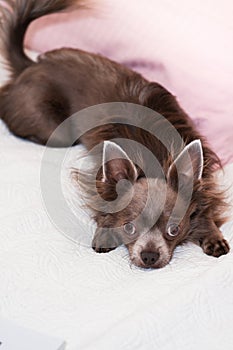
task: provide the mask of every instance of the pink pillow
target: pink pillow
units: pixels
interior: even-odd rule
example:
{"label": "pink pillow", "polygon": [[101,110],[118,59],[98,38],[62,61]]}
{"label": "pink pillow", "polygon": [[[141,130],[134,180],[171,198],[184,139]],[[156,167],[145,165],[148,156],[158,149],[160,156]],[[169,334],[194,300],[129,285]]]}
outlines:
{"label": "pink pillow", "polygon": [[43,52],[49,50],[66,46],[79,48],[92,52],[97,52],[117,61],[125,64],[140,72],[147,78],[161,83],[176,95],[184,108],[196,122],[199,129],[207,138],[224,162],[233,161],[233,152],[231,148],[233,136],[233,100],[232,96],[233,86],[233,24],[232,19],[233,3],[226,0],[221,1],[215,0],[203,2],[202,0],[168,0],[164,1],[154,0],[140,1],[142,0],[100,0],[93,10],[84,11],[48,16],[38,20],[31,25],[25,42],[30,48]]}

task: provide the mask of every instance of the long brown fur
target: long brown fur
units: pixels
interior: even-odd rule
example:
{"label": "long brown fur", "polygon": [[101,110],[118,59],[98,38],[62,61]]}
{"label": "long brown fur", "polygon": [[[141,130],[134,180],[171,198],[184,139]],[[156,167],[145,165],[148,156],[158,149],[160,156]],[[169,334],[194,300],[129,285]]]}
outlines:
{"label": "long brown fur", "polygon": [[[179,105],[175,97],[163,87],[157,83],[148,81],[139,74],[119,64],[99,55],[88,53],[80,50],[68,49],[55,50],[47,53],[35,63],[25,55],[23,45],[25,33],[30,23],[41,16],[66,10],[70,7],[83,7],[83,1],[67,0],[5,0],[7,7],[2,8],[1,33],[1,51],[11,73],[11,80],[0,90],[0,105],[1,117],[15,135],[44,145],[58,125],[71,115],[84,108],[101,103],[114,102],[129,102],[150,108],[164,116],[176,129],[186,144],[197,139],[201,140],[204,157],[204,167],[202,181],[195,183],[190,212],[190,228],[182,241],[177,240],[173,242],[174,247],[186,241],[190,241],[203,245],[211,231],[216,233],[219,240],[224,240],[218,229],[226,220],[224,213],[226,208],[223,192],[219,191],[214,176],[214,171],[222,165],[217,156],[210,148],[206,140],[196,129],[192,121]],[[85,134],[77,141],[83,143],[89,151],[103,141],[118,138],[133,139],[146,147],[156,156],[166,173],[171,163],[169,152],[165,148],[154,136],[142,129],[125,125],[121,123],[101,126]],[[97,180],[97,187],[103,198],[108,201],[113,200],[115,195],[115,184],[102,182],[101,175]],[[203,249],[209,254],[218,256],[227,253],[229,246],[220,247],[218,252],[206,245]],[[64,138],[57,139],[53,145],[57,147],[69,144],[70,138],[69,132]],[[106,215],[100,212],[94,212],[94,217],[99,224],[106,220]],[[138,178],[143,177],[143,172],[138,168]],[[113,221],[113,217],[108,215],[108,226]],[[97,200],[94,196],[89,198],[89,202]]]}

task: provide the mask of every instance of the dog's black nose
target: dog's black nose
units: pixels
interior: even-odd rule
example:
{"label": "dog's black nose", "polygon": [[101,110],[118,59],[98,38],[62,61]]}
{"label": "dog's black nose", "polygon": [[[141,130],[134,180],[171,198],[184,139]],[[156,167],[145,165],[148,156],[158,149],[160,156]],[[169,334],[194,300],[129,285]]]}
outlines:
{"label": "dog's black nose", "polygon": [[144,251],[142,251],[140,255],[141,255],[141,258],[143,262],[146,266],[150,266],[154,265],[159,258],[160,254],[156,252]]}

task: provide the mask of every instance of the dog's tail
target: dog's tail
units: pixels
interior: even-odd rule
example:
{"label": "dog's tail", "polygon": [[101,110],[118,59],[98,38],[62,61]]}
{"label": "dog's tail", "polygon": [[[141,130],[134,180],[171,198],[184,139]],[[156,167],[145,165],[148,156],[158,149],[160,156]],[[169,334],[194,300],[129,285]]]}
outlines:
{"label": "dog's tail", "polygon": [[63,11],[71,7],[80,7],[84,6],[84,0],[4,0],[1,6],[0,38],[0,44],[1,54],[11,73],[12,77],[16,77],[25,69],[34,63],[24,52],[24,45],[23,47],[25,33],[30,23],[40,17],[46,15]]}

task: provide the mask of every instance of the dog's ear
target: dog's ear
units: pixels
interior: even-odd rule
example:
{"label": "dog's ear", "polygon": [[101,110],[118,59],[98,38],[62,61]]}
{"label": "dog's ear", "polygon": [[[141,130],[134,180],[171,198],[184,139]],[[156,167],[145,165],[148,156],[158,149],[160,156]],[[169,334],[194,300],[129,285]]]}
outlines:
{"label": "dog's ear", "polygon": [[169,168],[167,176],[168,183],[172,185],[177,184],[177,174],[180,181],[182,180],[181,187],[189,183],[193,183],[201,179],[203,170],[203,152],[201,142],[200,140],[195,140],[186,146],[183,150],[171,165]]}
{"label": "dog's ear", "polygon": [[116,182],[116,183],[120,180],[125,179],[130,181],[135,182],[137,178],[137,171],[135,166],[126,153],[120,146],[113,142],[109,141],[104,141],[102,167],[103,165],[103,181],[106,182]]}

